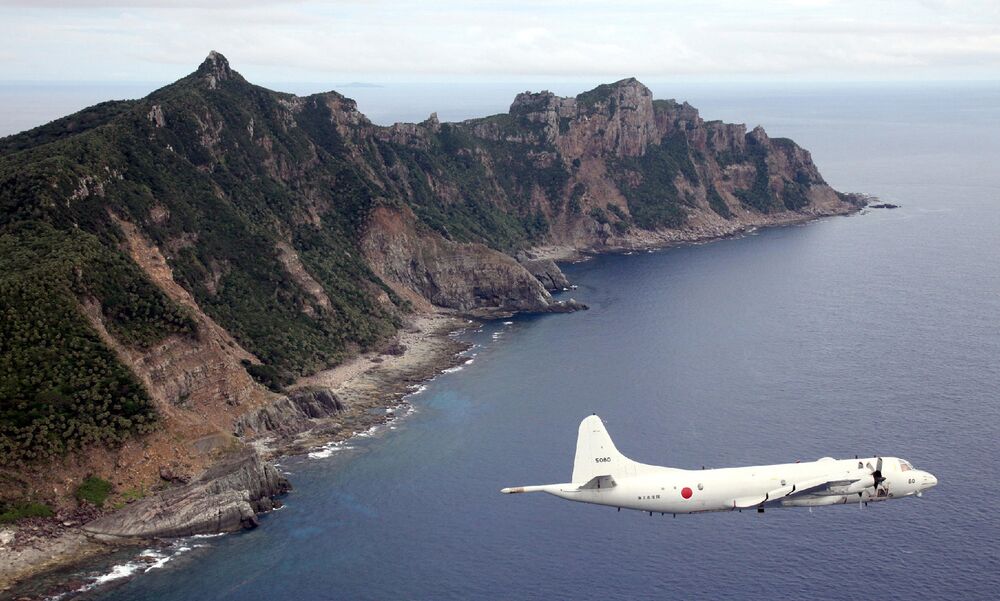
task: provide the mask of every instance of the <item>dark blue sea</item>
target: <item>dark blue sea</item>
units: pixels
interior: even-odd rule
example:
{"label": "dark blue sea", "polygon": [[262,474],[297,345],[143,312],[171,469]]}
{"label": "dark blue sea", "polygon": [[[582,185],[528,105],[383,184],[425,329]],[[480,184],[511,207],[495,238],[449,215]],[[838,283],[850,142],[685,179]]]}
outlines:
{"label": "dark blue sea", "polygon": [[[296,457],[281,462],[295,486],[283,509],[263,517],[261,528],[243,534],[193,540],[160,567],[97,587],[87,597],[104,600],[566,599],[992,599],[1000,592],[1000,85],[878,85],[793,88],[688,86],[680,92],[654,85],[655,96],[687,98],[707,117],[758,124],[809,149],[825,178],[838,190],[867,192],[902,207],[757,232],[740,238],[630,255],[604,256],[564,268],[579,289],[568,294],[591,305],[588,312],[497,321],[469,334],[474,362],[434,380],[412,398],[412,415],[325,458]],[[503,486],[567,481],[570,475],[578,422],[593,411],[602,416],[622,453],[642,462],[691,468],[742,465],[878,454],[901,456],[938,476],[941,485],[919,498],[870,505],[667,517],[571,503],[543,495],[501,496]],[[406,101],[389,89],[365,89],[368,104],[388,115]],[[468,101],[480,114],[493,96]]]}

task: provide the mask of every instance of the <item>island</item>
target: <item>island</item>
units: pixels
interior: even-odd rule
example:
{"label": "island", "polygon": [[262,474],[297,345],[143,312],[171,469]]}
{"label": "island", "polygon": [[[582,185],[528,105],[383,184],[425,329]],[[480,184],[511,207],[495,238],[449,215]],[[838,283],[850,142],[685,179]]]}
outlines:
{"label": "island", "polygon": [[866,201],[827,186],[807,152],[789,139],[769,137],[763,128],[705,120],[686,102],[653,99],[648,88],[631,77],[565,99],[548,92],[517,94],[508,112],[450,124],[433,114],[421,123],[372,124],[345,95],[330,92],[301,97],[252,85],[214,51],[193,73],[138,100],[105,102],[0,141],[0,439],[0,522],[0,574],[0,589],[33,573],[127,542],[255,527],[258,513],[276,507],[291,484],[267,461],[280,454],[304,452],[393,418],[393,409],[413,387],[459,361],[460,342],[447,335],[474,320],[518,313],[565,313],[586,308],[563,291],[571,286],[556,262],[589,253],[644,249],[735,235],[750,229],[856,212]]}

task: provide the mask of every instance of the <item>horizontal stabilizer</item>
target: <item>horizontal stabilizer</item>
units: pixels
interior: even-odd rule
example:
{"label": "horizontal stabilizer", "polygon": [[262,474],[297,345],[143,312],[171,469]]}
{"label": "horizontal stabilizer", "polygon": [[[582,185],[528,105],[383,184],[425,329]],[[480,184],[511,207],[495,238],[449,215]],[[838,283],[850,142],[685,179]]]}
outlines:
{"label": "horizontal stabilizer", "polygon": [[590,490],[609,489],[617,486],[617,484],[612,476],[608,475],[602,475],[600,476],[596,476],[578,488],[581,490]]}

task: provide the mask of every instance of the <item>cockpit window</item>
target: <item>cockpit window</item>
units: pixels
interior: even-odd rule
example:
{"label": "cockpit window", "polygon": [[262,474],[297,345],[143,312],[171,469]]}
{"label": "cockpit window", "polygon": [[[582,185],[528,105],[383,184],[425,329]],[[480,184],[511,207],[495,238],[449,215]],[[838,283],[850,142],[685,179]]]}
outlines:
{"label": "cockpit window", "polygon": [[904,472],[908,471],[913,469],[913,467],[908,461],[904,460],[899,460],[900,466],[900,470]]}

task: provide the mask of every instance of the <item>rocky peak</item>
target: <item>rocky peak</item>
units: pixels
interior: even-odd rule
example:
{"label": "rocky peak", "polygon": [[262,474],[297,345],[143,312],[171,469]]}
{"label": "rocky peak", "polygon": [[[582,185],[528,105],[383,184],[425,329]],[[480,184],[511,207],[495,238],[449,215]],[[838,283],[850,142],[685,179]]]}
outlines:
{"label": "rocky peak", "polygon": [[633,77],[629,77],[610,84],[614,88],[620,91],[621,94],[639,97],[645,97],[652,98],[652,94],[648,87],[643,84]]}
{"label": "rocky peak", "polygon": [[754,143],[763,146],[767,146],[769,142],[769,138],[763,127],[758,125],[747,135],[749,140]]}
{"label": "rocky peak", "polygon": [[619,156],[637,156],[644,153],[649,144],[658,142],[658,138],[651,90],[634,78],[627,78],[611,84],[604,84],[576,96],[574,107],[577,115],[569,129],[569,139],[563,149],[574,154],[611,154]]}
{"label": "rocky peak", "polygon": [[223,55],[213,50],[208,55],[199,67],[196,73],[207,83],[210,89],[216,89],[220,81],[234,80],[238,80],[242,81],[242,77],[237,73],[231,69],[228,61]]}
{"label": "rocky peak", "polygon": [[436,112],[432,112],[428,118],[420,124],[436,134],[441,129],[441,125],[438,116]]}
{"label": "rocky peak", "polygon": [[544,91],[535,93],[527,91],[517,95],[511,105],[508,113],[513,117],[523,126],[527,126],[534,133],[528,138],[533,142],[539,142],[549,144],[554,143],[560,133],[559,122],[560,118],[571,118],[575,116],[575,99],[561,98],[548,91]]}
{"label": "rocky peak", "polygon": [[634,78],[626,78],[610,84],[602,84],[591,90],[582,93],[576,96],[577,102],[588,109],[597,110],[606,109],[614,107],[641,109],[647,105],[651,110],[652,100],[652,93],[646,86]]}
{"label": "rocky peak", "polygon": [[550,91],[545,90],[538,93],[527,91],[518,94],[511,105],[509,111],[510,115],[522,115],[531,113],[557,111],[561,99],[557,97]]}

